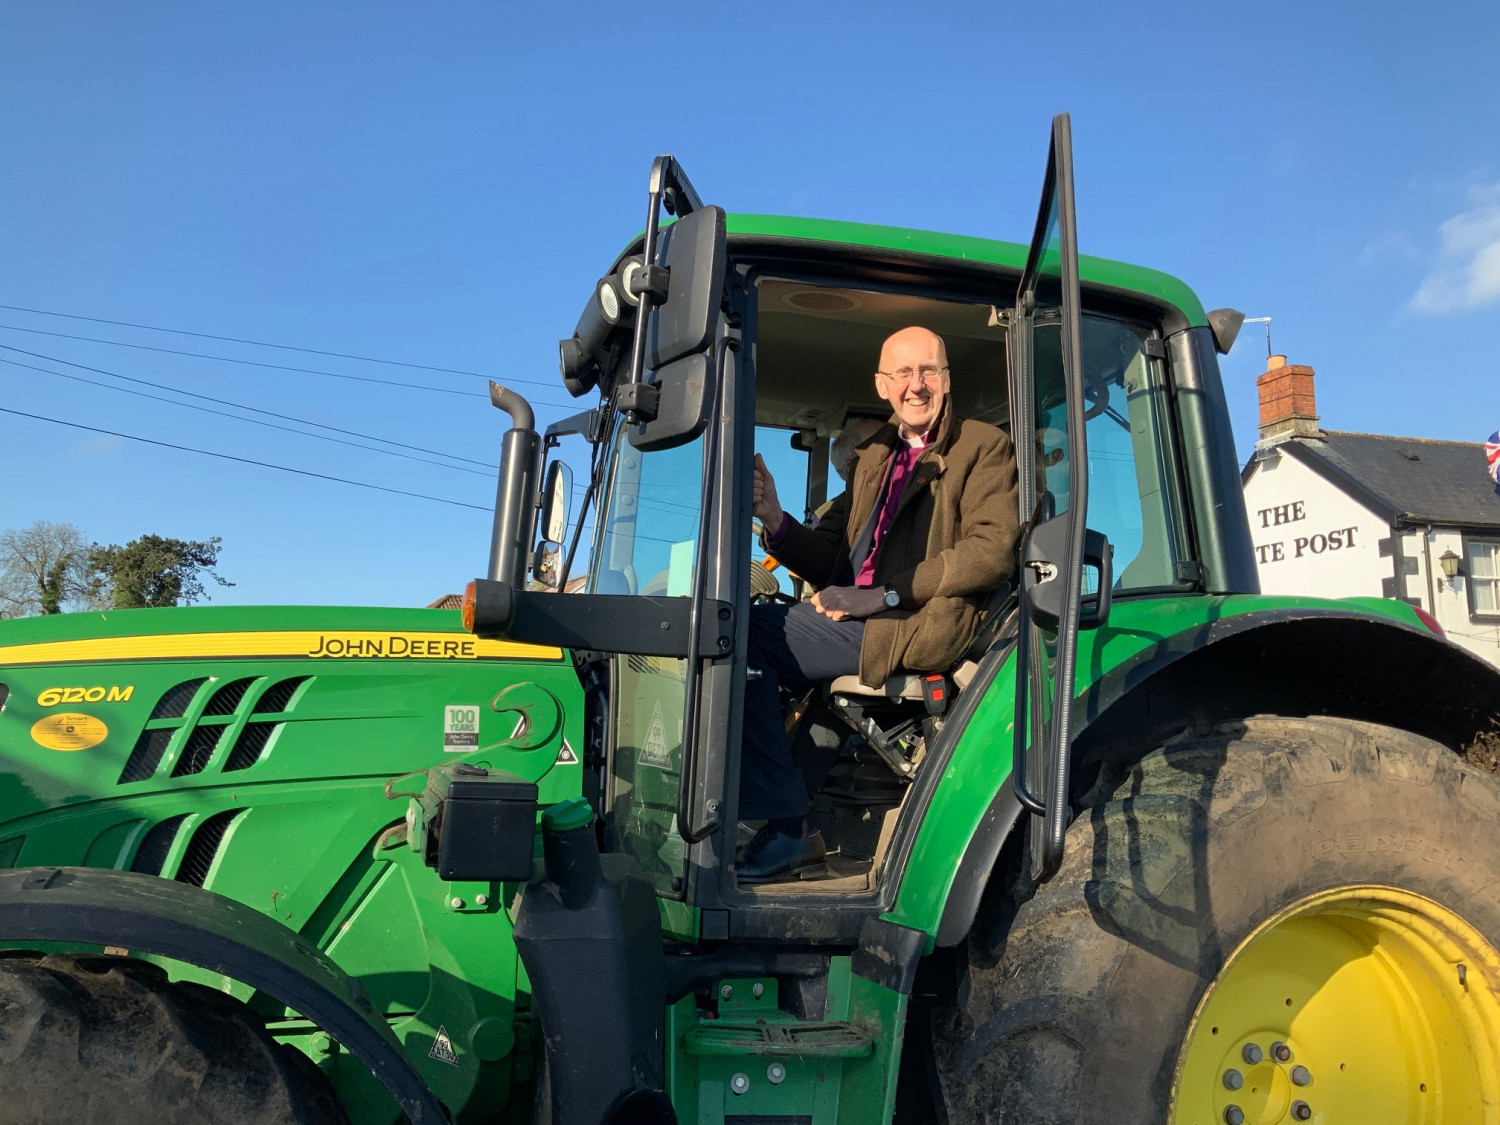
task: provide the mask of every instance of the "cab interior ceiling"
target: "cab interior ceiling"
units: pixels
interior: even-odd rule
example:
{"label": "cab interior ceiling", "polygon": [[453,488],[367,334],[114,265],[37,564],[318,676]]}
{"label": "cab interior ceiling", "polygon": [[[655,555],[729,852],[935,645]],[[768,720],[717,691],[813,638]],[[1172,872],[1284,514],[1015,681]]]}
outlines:
{"label": "cab interior ceiling", "polygon": [[876,393],[874,378],[882,343],[893,332],[913,324],[936,332],[946,342],[954,405],[960,416],[1008,426],[1009,410],[1004,327],[991,324],[991,309],[987,305],[931,298],[914,294],[817,285],[799,280],[764,278],[758,284],[756,358],[756,425],[812,431],[823,437],[842,426],[846,414],[888,418],[891,409]]}

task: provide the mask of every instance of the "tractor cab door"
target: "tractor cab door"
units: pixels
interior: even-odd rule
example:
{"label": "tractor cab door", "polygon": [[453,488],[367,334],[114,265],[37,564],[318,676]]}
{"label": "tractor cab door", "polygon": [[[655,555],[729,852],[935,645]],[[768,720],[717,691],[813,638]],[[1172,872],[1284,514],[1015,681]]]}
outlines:
{"label": "tractor cab door", "polygon": [[[733,691],[729,672],[736,618],[730,561],[749,551],[744,528],[731,535],[724,513],[734,508],[731,474],[721,471],[721,451],[733,445],[721,396],[732,392],[735,334],[724,317],[727,271],[724,211],[701,203],[674,158],[663,156],[653,165],[644,252],[622,272],[626,298],[640,300],[628,367],[605,391],[613,420],[597,478],[596,532],[585,598],[592,595],[614,621],[612,638],[594,647],[608,668],[607,712],[598,717],[603,754],[599,799],[606,850],[633,855],[663,897],[684,897],[695,846],[719,827],[720,776],[708,777],[696,767],[708,748],[724,746]],[[660,221],[665,209],[676,221]]]}
{"label": "tractor cab door", "polygon": [[1021,622],[1017,658],[1014,789],[1024,808],[1035,816],[1031,828],[1033,875],[1046,879],[1060,864],[1068,809],[1068,769],[1078,632],[1081,625],[1098,625],[1108,613],[1111,584],[1109,545],[1102,535],[1087,530],[1088,485],[1081,321],[1069,116],[1054,117],[1050,151],[1036,226],[1016,299],[1011,354],[1013,436],[1017,454],[1022,512],[1028,516],[1020,549]]}

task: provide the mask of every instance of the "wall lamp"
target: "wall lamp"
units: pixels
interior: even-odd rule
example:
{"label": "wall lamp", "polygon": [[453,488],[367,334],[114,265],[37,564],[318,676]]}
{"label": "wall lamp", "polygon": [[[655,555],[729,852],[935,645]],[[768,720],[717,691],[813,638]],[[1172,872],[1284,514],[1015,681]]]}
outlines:
{"label": "wall lamp", "polygon": [[1461,558],[1449,548],[1440,555],[1438,560],[1443,574],[1450,581],[1456,578],[1460,572]]}

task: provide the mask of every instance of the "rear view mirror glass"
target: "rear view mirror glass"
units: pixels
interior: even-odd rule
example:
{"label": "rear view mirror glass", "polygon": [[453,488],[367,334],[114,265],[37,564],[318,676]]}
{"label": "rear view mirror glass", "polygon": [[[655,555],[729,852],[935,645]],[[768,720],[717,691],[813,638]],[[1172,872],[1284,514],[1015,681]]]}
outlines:
{"label": "rear view mirror glass", "polygon": [[573,483],[571,469],[567,464],[559,460],[551,463],[548,468],[543,488],[543,498],[539,530],[542,538],[553,543],[562,542],[567,531]]}
{"label": "rear view mirror glass", "polygon": [[660,369],[686,356],[706,350],[713,341],[724,287],[727,261],[725,212],[720,208],[706,205],[662,229],[658,261],[669,271],[666,300],[653,312],[645,366]]}

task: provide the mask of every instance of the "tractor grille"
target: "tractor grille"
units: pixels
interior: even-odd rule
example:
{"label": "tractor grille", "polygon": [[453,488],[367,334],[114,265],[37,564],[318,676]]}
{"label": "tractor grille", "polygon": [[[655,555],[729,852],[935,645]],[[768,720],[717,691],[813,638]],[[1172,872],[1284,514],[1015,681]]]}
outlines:
{"label": "tractor grille", "polygon": [[151,720],[180,718],[185,714],[187,707],[198,690],[207,680],[201,678],[182,683],[168,690],[157,704],[150,717]]}
{"label": "tractor grille", "polygon": [[179,814],[158,823],[147,832],[131,864],[131,871],[153,875],[160,875],[168,854],[179,829],[187,814]]}
{"label": "tractor grille", "polygon": [[260,759],[268,744],[272,735],[283,724],[277,723],[256,722],[247,724],[243,730],[223,768],[227,772],[246,769]]}
{"label": "tractor grille", "polygon": [[254,714],[268,714],[285,712],[297,690],[309,677],[295,677],[278,682],[265,691],[252,709]]}
{"label": "tractor grille", "polygon": [[152,776],[160,762],[174,732],[172,728],[146,730],[140,736],[120,776],[118,784],[125,784],[144,780]]}
{"label": "tractor grille", "polygon": [[175,878],[179,881],[200,887],[204,886],[209,872],[229,827],[242,810],[235,809],[218,813],[205,819],[196,829],[185,850]]}
{"label": "tractor grille", "polygon": [[203,712],[205,716],[228,716],[233,715],[248,689],[254,682],[254,677],[233,681],[218,689],[210,699]]}
{"label": "tractor grille", "polygon": [[[278,680],[256,694],[256,685],[266,683],[261,677],[247,677],[216,685],[197,714],[192,706],[209,680],[201,677],[175,685],[163,694],[130,754],[117,783],[130,784],[153,778],[177,739],[178,753],[170,777],[179,778],[202,774],[218,756],[224,772],[245,770],[260,761],[282,721],[244,721],[240,716],[285,715],[293,708],[300,688],[313,677],[301,676]],[[235,734],[237,720],[244,722]]]}
{"label": "tractor grille", "polygon": [[175,778],[200,773],[205,768],[227,727],[219,726],[199,726],[193,730],[187,741],[187,745],[173,768],[171,776]]}

